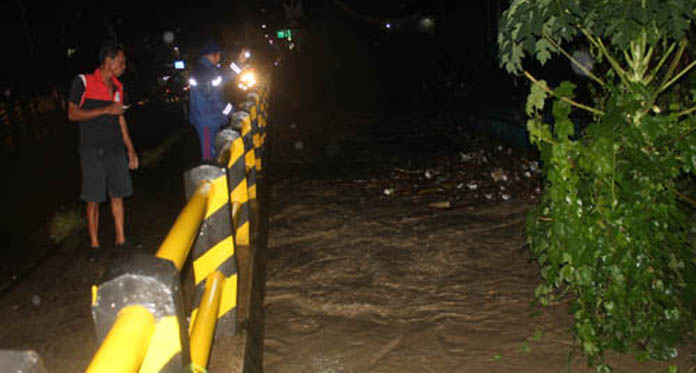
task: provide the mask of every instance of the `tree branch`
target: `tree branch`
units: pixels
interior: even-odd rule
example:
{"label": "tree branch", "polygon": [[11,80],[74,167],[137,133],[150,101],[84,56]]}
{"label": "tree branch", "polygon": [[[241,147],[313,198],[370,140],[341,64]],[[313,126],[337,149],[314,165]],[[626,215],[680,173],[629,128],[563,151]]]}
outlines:
{"label": "tree branch", "polygon": [[604,82],[590,71],[573,57],[558,44],[550,37],[545,32],[542,36],[546,39],[575,65],[591,78],[603,87],[607,84]]}
{"label": "tree branch", "polygon": [[690,114],[695,111],[696,111],[696,106],[693,107],[685,110],[684,110],[678,113],[677,112],[677,117],[679,117]]}
{"label": "tree branch", "polygon": [[672,61],[668,70],[663,80],[662,86],[664,86],[668,80],[672,75],[678,64],[686,48],[687,44],[686,39],[683,39],[680,43],[680,47],[677,53]]}
{"label": "tree branch", "polygon": [[671,189],[673,193],[674,193],[680,198],[686,201],[695,206],[696,206],[696,201],[683,194],[672,188]]}
{"label": "tree branch", "polygon": [[658,93],[662,92],[683,76],[685,74],[692,68],[696,65],[696,61],[694,61],[690,64],[678,74],[667,83],[661,87],[658,91]]}
{"label": "tree branch", "polygon": [[566,97],[559,96],[552,90],[546,86],[542,84],[527,71],[525,69],[524,74],[525,76],[536,85],[540,87],[548,93],[559,99],[564,102],[576,107],[590,112],[597,115],[602,115],[606,114],[603,111],[581,104]]}
{"label": "tree branch", "polygon": [[653,70],[653,71],[646,79],[646,83],[649,84],[655,77],[666,61],[667,59],[671,54],[676,46],[676,43],[672,43],[661,59],[658,63]]}
{"label": "tree branch", "polygon": [[[696,131],[696,127],[687,131],[683,134],[676,138],[666,142],[654,148],[661,148],[672,144],[677,142],[691,134]],[[693,108],[689,110],[696,110],[696,108]]]}
{"label": "tree branch", "polygon": [[630,90],[630,86],[626,78],[626,73],[625,71],[608,51],[599,37],[595,38],[589,31],[582,27],[578,25],[578,27],[588,40],[594,45],[599,48],[602,53],[607,59],[612,67],[616,72],[619,77],[623,82],[626,87]]}

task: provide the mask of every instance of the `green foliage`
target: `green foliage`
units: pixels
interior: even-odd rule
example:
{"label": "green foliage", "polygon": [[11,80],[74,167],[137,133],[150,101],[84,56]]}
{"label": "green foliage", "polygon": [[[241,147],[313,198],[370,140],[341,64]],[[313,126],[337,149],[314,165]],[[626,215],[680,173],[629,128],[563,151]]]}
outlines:
{"label": "green foliage", "polygon": [[[696,306],[696,267],[687,236],[691,226],[687,201],[693,202],[679,191],[680,180],[696,171],[696,109],[691,108],[696,91],[678,83],[696,63],[685,64],[682,57],[688,45],[686,37],[696,15],[696,0],[604,0],[546,0],[532,1],[516,0],[503,15],[499,36],[500,62],[510,73],[521,73],[524,54],[530,54],[543,64],[558,52],[573,60],[562,47],[570,42],[585,41],[602,68],[590,73],[595,108],[577,102],[574,95],[577,86],[567,81],[554,88],[524,72],[533,83],[526,106],[530,141],[539,148],[544,167],[545,189],[540,203],[527,218],[527,234],[532,253],[538,262],[543,280],[534,293],[541,305],[549,305],[564,297],[569,297],[574,321],[573,334],[591,364],[610,370],[601,361],[605,349],[633,353],[639,359],[667,359],[676,356],[676,348],[693,329]],[[552,101],[553,123],[544,123],[541,113],[549,97]],[[591,113],[590,123],[577,123],[580,109]],[[582,134],[575,133],[580,124],[587,125]]]}
{"label": "green foliage", "polygon": [[501,64],[511,73],[520,73],[522,66],[522,60],[526,53],[533,56],[543,64],[551,58],[551,54],[559,52],[553,44],[559,45],[572,40],[579,35],[587,34],[597,38],[607,39],[610,47],[625,51],[641,32],[645,32],[648,44],[654,45],[663,40],[682,40],[696,17],[696,0],[520,0],[515,0],[501,18],[498,40]]}

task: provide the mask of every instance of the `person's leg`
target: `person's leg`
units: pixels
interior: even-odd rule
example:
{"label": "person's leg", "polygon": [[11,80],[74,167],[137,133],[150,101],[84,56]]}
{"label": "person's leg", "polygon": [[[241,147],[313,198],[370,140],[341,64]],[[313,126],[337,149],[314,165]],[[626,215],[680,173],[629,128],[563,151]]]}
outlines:
{"label": "person's leg", "polygon": [[211,160],[212,158],[212,148],[211,143],[212,145],[211,134],[211,129],[208,127],[204,127],[203,130],[203,141],[202,156],[203,160]]}
{"label": "person's leg", "polygon": [[87,202],[86,210],[87,220],[87,225],[90,243],[90,248],[98,248],[99,246],[98,234],[99,216],[99,202]]}
{"label": "person's leg", "polygon": [[118,246],[126,243],[126,237],[124,225],[125,215],[124,202],[124,198],[132,195],[133,191],[132,181],[128,167],[127,158],[124,149],[119,149],[109,153],[106,157],[108,168],[108,188],[111,199],[111,210],[114,221],[115,245]]}
{"label": "person's leg", "polygon": [[106,176],[103,165],[103,154],[97,150],[80,150],[80,156],[82,183],[81,190],[81,199],[86,202],[86,214],[90,248],[95,249],[99,247],[98,231],[99,225],[99,207],[101,202],[105,200],[106,196]]}
{"label": "person's leg", "polygon": [[198,126],[194,126],[200,142],[201,148],[201,155],[203,161],[209,161],[214,159],[215,155],[214,140],[215,142],[216,129],[212,127],[208,126]]}
{"label": "person's leg", "polygon": [[111,209],[114,221],[115,235],[115,243],[117,246],[125,243],[126,239],[124,229],[124,213],[123,198],[111,198]]}

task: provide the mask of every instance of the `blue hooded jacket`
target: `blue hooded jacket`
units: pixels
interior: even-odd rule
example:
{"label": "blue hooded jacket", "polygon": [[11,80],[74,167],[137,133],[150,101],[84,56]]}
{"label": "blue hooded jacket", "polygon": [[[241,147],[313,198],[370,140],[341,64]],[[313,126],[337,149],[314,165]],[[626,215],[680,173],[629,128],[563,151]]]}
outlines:
{"label": "blue hooded jacket", "polygon": [[223,91],[224,84],[233,76],[228,72],[224,72],[219,68],[203,56],[194,67],[192,72],[190,81],[189,120],[195,126],[200,128],[207,127],[216,129],[220,128],[226,124],[229,116],[232,112],[230,104],[224,100]]}

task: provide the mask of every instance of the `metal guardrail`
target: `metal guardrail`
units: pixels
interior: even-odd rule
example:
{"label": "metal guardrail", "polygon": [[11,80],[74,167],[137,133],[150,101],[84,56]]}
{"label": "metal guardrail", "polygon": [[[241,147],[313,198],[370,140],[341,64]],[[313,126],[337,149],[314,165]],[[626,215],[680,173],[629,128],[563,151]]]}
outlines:
{"label": "metal guardrail", "polygon": [[[269,86],[249,95],[239,108],[248,110],[247,116],[240,112],[233,119],[231,127],[222,131],[216,140],[219,157],[216,165],[202,165],[186,172],[184,176],[188,200],[154,257],[139,255],[107,273],[99,285],[93,285],[92,311],[100,346],[87,369],[89,373],[118,372],[158,372],[205,371],[215,336],[236,335],[238,324],[238,302],[247,313],[251,299],[249,268],[238,268],[237,253],[248,258],[240,262],[249,263],[248,256],[253,255],[254,236],[258,215],[256,180],[261,171],[261,159],[265,137]],[[185,315],[180,274],[190,257],[192,263],[197,303],[190,315]],[[241,284],[247,288],[243,298],[239,299],[239,272],[246,275]]]}

